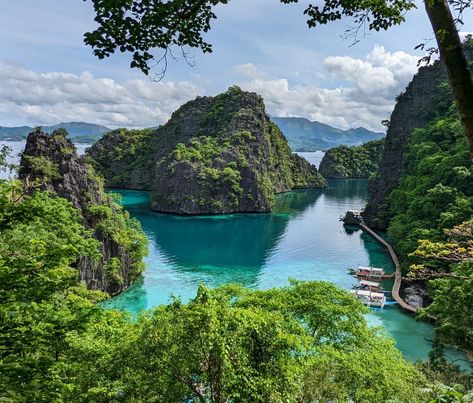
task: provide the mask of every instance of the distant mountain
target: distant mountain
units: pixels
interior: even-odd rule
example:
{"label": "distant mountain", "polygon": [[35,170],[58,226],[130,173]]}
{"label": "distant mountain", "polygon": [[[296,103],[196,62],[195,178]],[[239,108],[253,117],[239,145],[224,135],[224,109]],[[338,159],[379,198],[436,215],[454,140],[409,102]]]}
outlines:
{"label": "distant mountain", "polygon": [[[64,123],[48,126],[43,126],[43,132],[50,133],[60,128],[66,129],[68,133],[68,137],[75,142],[91,143],[96,141],[101,138],[103,134],[111,130],[110,128],[104,126],[82,122],[68,122]],[[29,126],[11,127],[6,127],[0,126],[0,140],[24,140],[27,136],[34,128]]]}
{"label": "distant mountain", "polygon": [[[360,145],[369,141],[378,140],[386,135],[383,133],[376,133],[361,127],[355,129],[343,130],[315,121],[311,121],[305,118],[299,118],[271,117],[272,121],[277,124],[287,139],[292,150],[301,152],[306,151],[327,150],[342,145],[352,146],[355,145]],[[111,131],[109,127],[83,122],[67,122],[49,126],[43,126],[43,131],[49,133],[57,129],[62,128],[66,129],[69,135],[68,136],[73,142],[80,143],[93,143],[101,138],[104,133]],[[0,140],[24,140],[29,133],[34,129],[29,126],[11,127],[6,127],[0,126]]]}
{"label": "distant mountain", "polygon": [[272,117],[271,119],[277,124],[287,139],[292,150],[301,152],[306,151],[326,150],[341,145],[353,146],[354,145],[360,145],[369,141],[378,140],[384,137],[385,133],[377,133],[361,127],[347,130],[343,130],[315,121],[311,121],[305,118],[285,117]]}

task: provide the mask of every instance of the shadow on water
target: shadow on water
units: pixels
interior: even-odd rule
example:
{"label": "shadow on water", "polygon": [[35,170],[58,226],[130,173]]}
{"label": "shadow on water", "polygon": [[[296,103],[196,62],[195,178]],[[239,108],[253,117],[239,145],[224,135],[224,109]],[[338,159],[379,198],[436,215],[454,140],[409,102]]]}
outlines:
{"label": "shadow on water", "polygon": [[[328,199],[344,200],[357,199],[367,200],[368,196],[367,180],[359,179],[353,179],[349,180],[343,179],[328,179],[328,188],[324,190],[324,193]],[[364,203],[360,204],[360,208],[364,207]]]}
{"label": "shadow on water", "polygon": [[314,205],[321,195],[320,191],[305,192],[301,191],[278,195],[274,213],[270,214],[241,214],[187,217],[155,213],[149,209],[150,196],[147,192],[116,189],[112,191],[122,196],[122,202],[133,217],[138,219],[150,241],[150,253],[146,261],[147,269],[143,276],[143,281],[132,286],[126,291],[104,305],[111,307],[130,310],[135,313],[145,308],[168,302],[171,295],[176,295],[186,300],[193,296],[198,285],[203,284],[213,287],[231,282],[242,284],[249,287],[256,287],[261,270],[267,263],[283,237],[290,221],[296,219],[308,208]]}
{"label": "shadow on water", "polygon": [[[178,272],[195,276],[202,282],[212,287],[229,282],[237,282],[247,286],[255,286],[260,270],[265,264],[284,234],[289,221],[302,214],[305,209],[314,204],[321,194],[317,192],[295,192],[291,194],[285,194],[277,196],[275,214],[242,214],[188,217],[158,214],[147,209],[146,215],[138,215],[145,231],[167,262]],[[143,205],[138,206],[141,210]]]}
{"label": "shadow on water", "polygon": [[[347,268],[359,265],[368,265],[393,270],[392,262],[384,247],[367,234],[353,227],[345,227],[337,220],[346,210],[363,208],[367,198],[367,180],[330,180],[328,189],[292,192],[278,195],[274,211],[270,214],[240,214],[220,216],[181,217],[153,213],[149,207],[150,195],[145,192],[122,190],[118,191],[123,197],[123,203],[133,216],[139,220],[149,239],[150,254],[146,259],[146,269],[141,280],[124,292],[105,303],[107,307],[126,310],[135,314],[142,310],[169,302],[173,295],[186,301],[195,296],[198,285],[203,283],[212,287],[231,282],[237,282],[253,288],[266,289],[285,285],[290,277],[302,280],[319,280],[328,281],[346,289],[350,288],[355,281],[348,273]],[[432,326],[415,320],[394,306],[380,311],[373,312],[367,317],[371,324],[380,326],[395,339],[398,347],[409,360],[425,359],[431,349]],[[450,357],[462,357],[457,352],[449,352]]]}

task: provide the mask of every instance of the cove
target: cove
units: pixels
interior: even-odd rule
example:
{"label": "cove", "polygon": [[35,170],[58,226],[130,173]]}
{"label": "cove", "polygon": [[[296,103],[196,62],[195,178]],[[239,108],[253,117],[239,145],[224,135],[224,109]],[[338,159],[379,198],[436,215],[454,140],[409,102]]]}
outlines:
{"label": "cove", "polygon": [[[330,180],[328,189],[299,191],[278,195],[274,211],[270,214],[242,214],[214,216],[182,217],[155,213],[149,209],[150,198],[147,192],[124,190],[113,190],[122,195],[122,202],[132,216],[139,220],[149,240],[150,253],[146,260],[146,269],[141,279],[126,291],[103,304],[107,308],[124,310],[136,314],[143,310],[168,303],[174,295],[186,301],[195,296],[198,285],[202,283],[212,287],[231,282],[240,283],[248,287],[264,289],[286,285],[289,278],[329,281],[349,290],[355,281],[348,273],[346,269],[360,265],[372,265],[392,271],[393,267],[388,254],[382,246],[361,230],[345,229],[338,218],[349,209],[360,209],[366,204],[367,194],[367,180]],[[395,339],[397,346],[408,360],[426,359],[432,346],[433,329],[431,325],[417,321],[394,306],[370,313],[367,318],[371,324],[382,327]],[[464,358],[461,354],[449,350],[448,357],[454,360]]]}

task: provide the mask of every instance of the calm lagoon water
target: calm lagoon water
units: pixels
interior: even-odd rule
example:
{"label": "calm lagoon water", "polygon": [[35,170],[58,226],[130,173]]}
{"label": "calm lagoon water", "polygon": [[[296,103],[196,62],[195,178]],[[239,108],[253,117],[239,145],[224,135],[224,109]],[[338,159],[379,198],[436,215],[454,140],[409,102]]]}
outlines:
{"label": "calm lagoon water", "polygon": [[[212,287],[231,282],[236,282],[252,288],[265,289],[286,285],[289,278],[330,281],[346,289],[350,289],[355,280],[347,273],[347,268],[359,265],[371,265],[393,270],[392,264],[386,251],[368,235],[357,229],[345,229],[338,219],[347,209],[359,209],[365,204],[367,197],[367,180],[331,180],[329,188],[322,190],[300,191],[278,195],[275,211],[270,214],[182,217],[154,213],[149,208],[149,196],[147,192],[120,190],[124,204],[131,214],[140,221],[149,239],[150,253],[146,260],[147,268],[140,280],[126,291],[105,303],[105,307],[129,311],[135,314],[143,310],[168,303],[174,295],[186,301],[195,296],[199,283]],[[432,326],[415,320],[395,307],[390,307],[383,310],[374,311],[367,317],[370,323],[384,328],[396,341],[406,358],[411,360],[426,359],[431,348]],[[447,354],[453,359],[462,358],[460,354],[452,351]]]}
{"label": "calm lagoon water", "polygon": [[[124,204],[131,214],[140,221],[149,240],[150,253],[146,260],[146,270],[139,281],[123,293],[106,302],[104,306],[128,311],[134,314],[161,304],[168,303],[173,295],[179,297],[185,301],[195,296],[198,285],[203,284],[213,287],[230,282],[241,283],[249,287],[264,289],[286,285],[289,278],[330,281],[346,289],[350,289],[355,280],[347,272],[347,268],[359,265],[371,265],[393,270],[388,254],[380,245],[362,231],[345,229],[338,219],[347,209],[360,209],[365,205],[367,197],[367,180],[331,180],[328,189],[286,193],[277,197],[277,205],[273,213],[265,214],[189,217],[180,217],[155,213],[149,209],[149,194],[145,192],[122,190],[114,190],[122,195]],[[374,311],[367,317],[370,323],[384,328],[396,341],[399,348],[409,360],[425,359],[431,349],[432,329],[430,325],[417,321],[394,306],[380,311]],[[24,149],[24,142],[0,142],[9,145],[13,150],[12,162],[19,163],[18,154]],[[300,153],[317,166],[324,153]],[[453,350],[449,355],[452,359],[464,358]],[[78,144],[78,150],[81,155],[88,145]]]}

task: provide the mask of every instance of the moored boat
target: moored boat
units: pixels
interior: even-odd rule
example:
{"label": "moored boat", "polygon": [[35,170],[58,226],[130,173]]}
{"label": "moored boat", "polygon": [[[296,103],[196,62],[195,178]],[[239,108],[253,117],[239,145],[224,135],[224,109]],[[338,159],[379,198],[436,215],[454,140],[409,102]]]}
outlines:
{"label": "moored boat", "polygon": [[365,280],[360,280],[359,283],[354,286],[355,289],[362,290],[369,290],[377,292],[383,289],[380,284],[381,283],[373,281]]}
{"label": "moored boat", "polygon": [[386,297],[384,293],[376,292],[368,290],[353,290],[351,291],[361,302],[369,307],[378,307],[383,308],[386,302]]}
{"label": "moored boat", "polygon": [[380,268],[363,266],[358,266],[358,268],[356,269],[351,269],[350,272],[354,275],[360,278],[371,279],[380,280],[386,278],[386,274],[384,270],[385,269]]}

